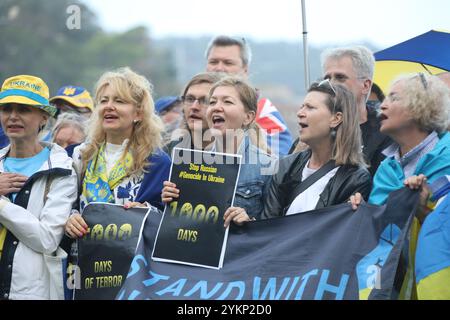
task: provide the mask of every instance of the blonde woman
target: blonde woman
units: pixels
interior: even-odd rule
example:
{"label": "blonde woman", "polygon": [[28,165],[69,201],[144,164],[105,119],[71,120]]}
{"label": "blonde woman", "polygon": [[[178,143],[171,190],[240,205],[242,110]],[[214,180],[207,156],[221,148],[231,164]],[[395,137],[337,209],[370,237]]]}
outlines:
{"label": "blonde woman", "polygon": [[[74,149],[73,159],[81,184],[80,207],[81,211],[89,202],[102,202],[122,204],[127,208],[135,206],[151,205],[162,209],[160,194],[164,181],[168,178],[170,167],[170,158],[160,150],[163,127],[162,120],[154,113],[154,104],[151,94],[151,85],[146,79],[127,68],[123,68],[116,71],[105,73],[98,81],[95,94],[96,108],[93,117],[87,142]],[[87,226],[79,213],[71,215],[66,225],[66,233],[73,238],[82,237],[87,231]]]}
{"label": "blonde woman", "polygon": [[[224,215],[225,221],[223,226],[227,227],[231,221],[238,223],[260,218],[263,207],[263,202],[272,173],[275,160],[266,144],[266,138],[255,122],[257,107],[257,91],[243,79],[237,76],[229,76],[223,78],[210,87],[208,100],[209,104],[205,116],[214,140],[213,151],[223,152],[242,155],[241,167],[235,197],[234,207],[229,208]],[[166,181],[162,194],[163,202],[169,202],[179,197],[179,191],[173,183]],[[248,212],[244,220],[240,213],[244,211]]]}

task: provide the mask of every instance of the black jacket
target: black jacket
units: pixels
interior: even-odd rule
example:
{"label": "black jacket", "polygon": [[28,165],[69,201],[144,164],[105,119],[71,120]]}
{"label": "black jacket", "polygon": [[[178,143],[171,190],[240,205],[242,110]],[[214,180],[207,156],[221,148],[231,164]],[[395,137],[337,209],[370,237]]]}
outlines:
{"label": "black jacket", "polygon": [[373,108],[367,108],[368,116],[368,121],[360,125],[361,130],[362,134],[363,150],[364,157],[370,166],[369,171],[373,177],[377,169],[380,164],[386,157],[381,153],[385,149],[393,142],[389,137],[385,135],[380,132],[380,120],[377,116],[377,110]]}
{"label": "black jacket", "polygon": [[[293,192],[297,186],[301,183],[302,172],[311,155],[311,150],[306,151],[287,156],[279,161],[278,173],[273,176],[264,205],[264,210],[262,214],[262,219],[266,219],[285,215],[289,207],[293,201],[298,195]],[[372,181],[369,171],[365,168],[352,165],[344,165],[339,168],[334,177],[330,179],[324,190],[321,194],[316,209],[322,208],[347,202],[352,195],[359,191],[366,201],[370,193]]]}

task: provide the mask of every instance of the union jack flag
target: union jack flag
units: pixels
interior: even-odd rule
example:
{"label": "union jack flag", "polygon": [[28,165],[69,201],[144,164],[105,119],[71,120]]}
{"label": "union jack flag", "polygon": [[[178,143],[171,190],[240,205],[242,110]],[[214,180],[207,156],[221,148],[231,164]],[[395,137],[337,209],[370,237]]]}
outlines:
{"label": "union jack flag", "polygon": [[258,100],[258,105],[256,117],[256,122],[260,127],[266,131],[268,135],[272,135],[280,133],[286,131],[287,127],[280,113],[276,107],[272,103],[268,98],[262,98]]}

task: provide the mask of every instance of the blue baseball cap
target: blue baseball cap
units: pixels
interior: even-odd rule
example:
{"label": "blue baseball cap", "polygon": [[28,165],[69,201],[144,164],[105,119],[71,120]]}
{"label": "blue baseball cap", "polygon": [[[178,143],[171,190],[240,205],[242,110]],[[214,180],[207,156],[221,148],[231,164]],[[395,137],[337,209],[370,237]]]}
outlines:
{"label": "blue baseball cap", "polygon": [[165,96],[167,97],[162,97],[158,99],[155,103],[155,108],[157,113],[160,114],[167,110],[174,104],[180,101],[179,97],[175,96]]}
{"label": "blue baseball cap", "polygon": [[59,89],[56,95],[49,100],[51,102],[58,100],[63,100],[71,104],[76,107],[83,108],[88,108],[93,113],[93,100],[90,95],[88,91],[82,87],[74,86],[68,85],[70,86],[64,86]]}

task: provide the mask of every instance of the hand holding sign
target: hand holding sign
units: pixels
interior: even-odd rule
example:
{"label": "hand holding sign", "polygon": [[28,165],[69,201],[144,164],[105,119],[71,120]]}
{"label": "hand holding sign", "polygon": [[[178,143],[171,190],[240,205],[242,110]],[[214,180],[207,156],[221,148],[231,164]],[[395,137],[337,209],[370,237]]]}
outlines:
{"label": "hand holding sign", "polygon": [[179,197],[179,189],[176,188],[176,184],[173,183],[169,181],[164,181],[163,186],[164,184],[164,188],[162,190],[162,196],[161,194],[162,202],[164,203],[168,203]]}
{"label": "hand holding sign", "polygon": [[246,222],[252,221],[244,208],[236,207],[232,207],[228,208],[224,215],[224,227],[226,228],[230,225],[231,221],[232,221],[238,225],[241,225]]}

